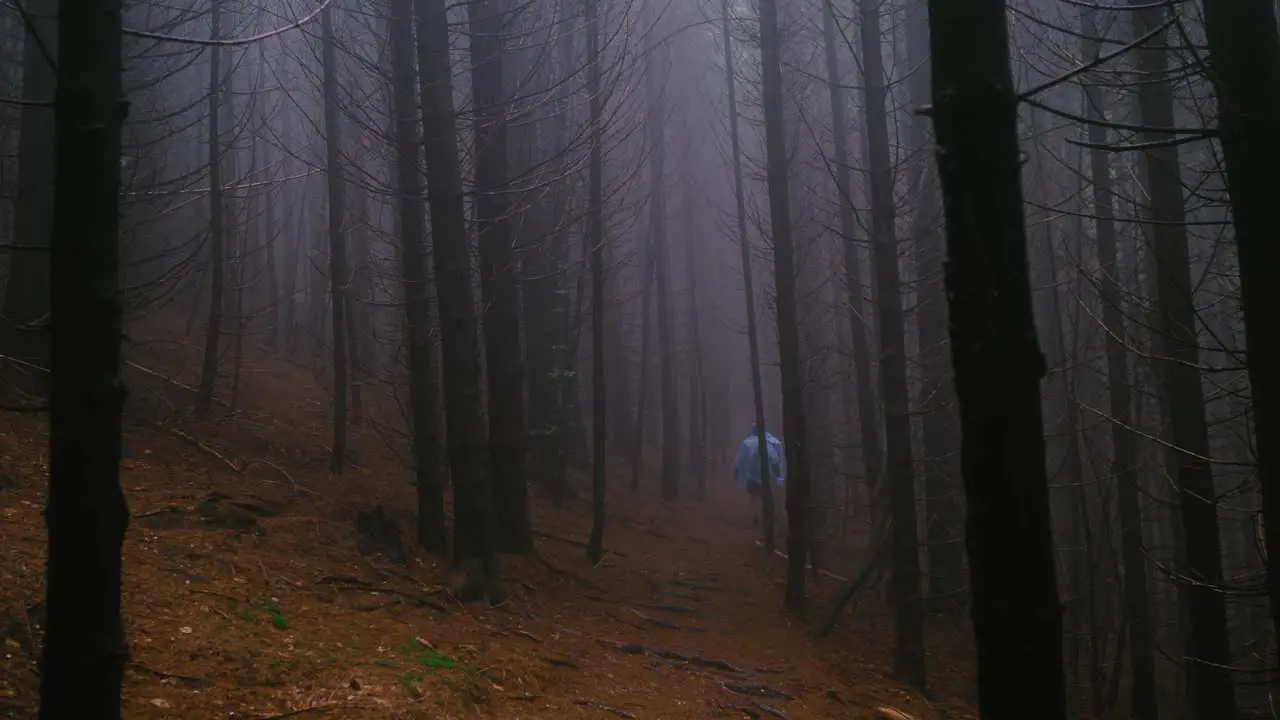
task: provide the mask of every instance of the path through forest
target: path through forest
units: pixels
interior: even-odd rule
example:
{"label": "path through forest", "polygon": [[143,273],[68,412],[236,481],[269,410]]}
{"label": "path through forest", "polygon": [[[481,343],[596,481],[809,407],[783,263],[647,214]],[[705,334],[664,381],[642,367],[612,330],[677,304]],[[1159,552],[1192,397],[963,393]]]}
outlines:
{"label": "path through forest", "polygon": [[[384,467],[371,450],[341,479],[307,472],[323,459],[323,440],[311,454],[304,422],[244,412],[181,427],[137,420],[128,425],[123,476],[134,519],[125,547],[125,615],[133,653],[125,691],[127,717],[262,720],[290,717],[387,718],[629,718],[660,720],[691,718],[876,718],[886,706],[920,720],[970,717],[955,705],[929,704],[887,678],[888,638],[867,622],[822,643],[780,610],[782,563],[758,549],[746,501],[725,478],[712,478],[709,501],[668,508],[646,491],[634,496],[620,486],[611,488],[607,556],[594,566],[575,543],[588,535],[586,502],[580,498],[559,509],[534,503],[537,558],[504,558],[503,575],[511,596],[497,607],[459,604],[450,596],[450,571],[411,547],[412,495],[404,470]],[[2,414],[0,418],[0,548],[0,628],[6,648],[0,663],[0,717],[30,717],[35,705],[43,580],[45,429],[33,418]],[[379,554],[352,519],[375,506],[385,507],[402,541]],[[822,586],[813,594],[823,601],[835,588]]]}

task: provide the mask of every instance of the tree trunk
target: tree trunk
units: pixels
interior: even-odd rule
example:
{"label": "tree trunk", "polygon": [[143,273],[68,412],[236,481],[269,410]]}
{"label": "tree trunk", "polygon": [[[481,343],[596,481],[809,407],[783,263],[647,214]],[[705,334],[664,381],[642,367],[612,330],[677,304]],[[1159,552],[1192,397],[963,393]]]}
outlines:
{"label": "tree trunk", "polygon": [[14,245],[11,250],[4,301],[4,332],[12,335],[3,341],[11,355],[40,369],[24,366],[14,379],[27,376],[19,385],[26,394],[41,396],[47,391],[49,362],[50,262],[48,251],[54,216],[55,122],[54,111],[47,106],[56,93],[56,72],[51,62],[56,61],[59,52],[57,20],[60,3],[56,0],[38,0],[26,4],[27,13],[23,16],[26,26],[22,60],[22,98],[29,103],[20,108],[18,156],[18,180],[14,205]]}
{"label": "tree trunk", "polygon": [[[804,569],[808,547],[807,518],[810,502],[809,453],[804,402],[804,380],[801,361],[796,300],[796,264],[791,232],[788,162],[784,124],[781,64],[781,43],[776,0],[759,0],[763,107],[765,120],[766,173],[773,244],[777,328],[782,390],[784,443],[789,470],[786,487],[788,567],[784,603],[791,612],[802,614],[805,609],[805,584]],[[767,472],[761,475],[762,485],[767,489],[772,481]],[[761,443],[760,454],[767,458],[767,445]]]}
{"label": "tree trunk", "polygon": [[604,269],[603,162],[602,152],[603,134],[603,98],[601,92],[601,78],[597,0],[584,0],[587,50],[587,88],[590,116],[590,145],[587,213],[592,297],[592,400],[593,404],[592,527],[587,553],[592,563],[598,563],[602,555],[605,520],[606,465],[607,459],[607,426],[606,379],[604,358],[606,305]]}
{"label": "tree trunk", "polygon": [[845,267],[845,282],[848,302],[857,402],[856,421],[854,412],[848,413],[861,441],[861,457],[868,498],[876,511],[876,488],[880,486],[883,470],[883,454],[875,402],[872,359],[867,336],[868,317],[856,241],[857,225],[853,202],[853,186],[850,180],[849,152],[847,146],[847,122],[845,116],[845,97],[839,82],[840,72],[837,53],[836,26],[831,0],[824,0],[823,33],[829,98],[833,129],[833,171],[838,195],[840,231]]}
{"label": "tree trunk", "polygon": [[[750,368],[758,448],[767,448],[762,383],[760,368],[758,333],[752,268],[747,230],[747,216],[743,178],[733,57],[729,15],[729,0],[721,0],[721,14],[723,47],[729,107],[729,119],[734,180],[737,228],[744,287],[745,312],[747,323]],[[759,476],[762,480],[762,517],[764,549],[768,553],[773,553],[775,542],[775,505],[767,452],[760,452],[760,467]],[[803,587],[799,594],[799,604],[803,606]],[[801,565],[801,583],[804,581]]]}
{"label": "tree trunk", "polygon": [[[1178,152],[1167,131],[1144,129],[1141,141],[1157,145],[1143,152],[1142,159],[1154,223],[1148,230],[1156,268],[1157,331],[1161,334],[1167,359],[1156,363],[1169,399],[1181,517],[1186,541],[1190,627],[1189,655],[1193,680],[1192,715],[1203,720],[1233,720],[1238,716],[1230,669],[1231,659],[1225,598],[1220,589],[1223,576],[1214,476],[1208,459],[1211,449],[1201,380],[1195,308]],[[1137,89],[1141,121],[1146,128],[1171,128],[1175,126],[1172,86],[1168,78],[1169,66],[1161,32],[1159,45],[1144,44],[1137,52],[1137,69],[1146,79]],[[1130,0],[1133,10],[1135,38],[1154,31],[1164,22],[1165,10],[1138,0]]]}
{"label": "tree trunk", "polygon": [[[963,538],[963,509],[957,456],[953,396],[947,352],[947,306],[942,276],[945,251],[936,170],[923,159],[913,169],[914,178],[908,183],[918,198],[911,224],[918,291],[917,308],[917,341],[921,373],[919,411],[922,415],[923,471],[926,500],[926,537],[928,545],[929,594],[933,607],[958,614],[967,605],[963,594],[967,586]],[[931,89],[928,16],[925,5],[918,3],[909,8],[906,15],[908,64],[915,69],[908,83],[913,105],[928,105]],[[932,142],[926,116],[915,115],[911,118],[910,133],[912,146],[923,154]]]}
{"label": "tree trunk", "polygon": [[[196,398],[196,413],[203,417],[211,407],[217,379],[223,308],[225,251],[224,246],[222,168],[222,144],[220,124],[220,103],[224,89],[221,74],[221,62],[224,51],[222,47],[209,48],[210,64],[207,106],[208,144],[209,209],[210,305],[203,353],[201,375]],[[222,0],[212,0],[210,12],[210,38],[216,41],[221,37],[221,22]]]}
{"label": "tree trunk", "polygon": [[[1108,131],[1102,124],[1105,120],[1105,89],[1089,83],[1085,88],[1086,114],[1093,123],[1088,128],[1088,139],[1095,147],[1089,151],[1099,269],[1098,273],[1108,372],[1110,431],[1113,451],[1112,474],[1116,481],[1124,570],[1124,605],[1131,661],[1131,717],[1135,720],[1158,720],[1152,623],[1148,592],[1146,555],[1143,545],[1139,490],[1137,443],[1124,328],[1120,270],[1117,260],[1114,198],[1110,161],[1103,147],[1108,141]],[[1094,9],[1081,8],[1082,54],[1085,62],[1096,61],[1101,51]]]}
{"label": "tree trunk", "polygon": [[895,675],[920,690],[926,686],[914,471],[906,364],[905,331],[898,263],[893,177],[882,53],[878,0],[859,0],[865,111],[870,179],[873,261],[878,293],[877,316],[881,359],[880,370],[886,444],[886,480],[889,484],[892,529],[891,586],[896,622]]}
{"label": "tree trunk", "polygon": [[[418,138],[414,92],[413,0],[393,0],[388,25],[391,58],[393,127],[395,146],[396,211],[399,216],[399,258],[407,327],[411,439],[414,458],[417,496],[417,537],[419,545],[429,552],[442,553],[447,547],[443,479],[440,473],[435,370],[432,365],[425,241],[426,224],[421,200],[422,182],[418,164]],[[435,251],[440,252],[442,236],[435,234]],[[420,36],[419,44],[428,42]]]}
{"label": "tree trunk", "polygon": [[508,10],[504,0],[478,0],[467,6],[471,33],[470,52],[476,158],[475,163],[476,209],[480,267],[484,303],[483,322],[488,389],[489,439],[492,470],[492,502],[499,551],[522,553],[532,550],[532,537],[529,532],[524,397],[524,367],[520,336],[518,270],[512,247],[511,206],[504,194],[508,189],[507,124],[505,117],[509,103],[504,84],[504,61],[503,34]]}
{"label": "tree trunk", "polygon": [[640,363],[635,426],[631,429],[633,433],[631,451],[632,466],[629,486],[630,492],[638,492],[640,485],[640,476],[643,465],[644,429],[649,391],[648,382],[648,367],[651,350],[650,313],[653,278],[654,271],[651,252],[646,252],[642,271],[641,308],[641,336]]}
{"label": "tree trunk", "polygon": [[658,357],[660,369],[662,444],[661,489],[663,501],[673,501],[678,498],[680,482],[679,447],[680,443],[679,396],[674,364],[675,360],[671,323],[668,244],[667,239],[665,152],[666,148],[665,123],[667,119],[665,98],[659,73],[665,71],[666,52],[660,44],[644,53],[644,70],[646,86],[647,112],[646,122],[650,145],[650,162],[649,221],[650,247],[655,269],[657,326],[658,330]]}
{"label": "tree trunk", "polygon": [[334,36],[331,7],[326,7],[321,16],[324,111],[328,200],[329,278],[332,301],[331,307],[333,360],[333,429],[330,472],[342,473],[346,462],[348,411],[348,381],[347,304],[349,276],[346,255],[346,242],[344,226],[345,194],[341,152],[340,119],[337,94],[338,82],[336,60],[336,42]]}
{"label": "tree trunk", "polygon": [[929,0],[935,135],[948,238],[946,282],[949,299],[952,355],[962,430],[962,470],[968,505],[966,535],[972,581],[972,617],[977,648],[979,712],[985,720],[1015,720],[1026,716],[1025,698],[1035,697],[1037,718],[1066,720],[1066,705],[1062,661],[1061,614],[1056,583],[1040,393],[1045,368],[1034,326],[1020,182],[1016,92],[1010,67],[1005,1],[991,0],[959,4],[945,0]]}
{"label": "tree trunk", "polygon": [[65,6],[57,19],[59,80],[55,100],[56,161],[50,260],[51,294],[50,477],[46,521],[48,532],[45,635],[40,664],[40,720],[80,717],[113,720],[121,718],[121,694],[128,652],[121,611],[122,546],[130,517],[118,474],[122,451],[121,412],[126,393],[120,373],[122,328],[119,276],[119,218],[121,130],[126,108],[122,85],[121,6],[114,2],[91,2]]}
{"label": "tree trunk", "polygon": [[1257,472],[1263,498],[1271,616],[1277,642],[1280,646],[1280,510],[1280,388],[1273,374],[1280,361],[1274,328],[1266,318],[1279,306],[1280,286],[1272,276],[1280,265],[1280,250],[1271,236],[1275,198],[1280,195],[1275,169],[1280,163],[1280,150],[1274,142],[1280,133],[1280,44],[1275,33],[1276,17],[1274,5],[1266,0],[1204,0],[1204,17],[1210,54],[1209,61],[1218,99],[1220,136],[1224,154],[1240,268],[1241,302],[1245,323],[1246,361],[1251,386]]}

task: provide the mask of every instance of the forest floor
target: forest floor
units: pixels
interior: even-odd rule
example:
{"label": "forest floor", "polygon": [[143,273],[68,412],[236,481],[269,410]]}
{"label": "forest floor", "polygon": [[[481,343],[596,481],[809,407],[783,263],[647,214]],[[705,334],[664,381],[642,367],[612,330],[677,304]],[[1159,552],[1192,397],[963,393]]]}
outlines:
{"label": "forest floor", "polygon": [[[339,478],[328,475],[324,394],[309,369],[280,364],[245,375],[240,406],[197,421],[179,409],[191,399],[177,384],[192,371],[183,361],[148,366],[132,366],[122,477],[133,517],[124,549],[126,626],[132,653],[125,689],[125,716],[132,719],[447,718],[867,718],[959,720],[975,717],[961,700],[971,679],[930,657],[934,700],[927,700],[891,680],[888,620],[866,601],[830,639],[816,640],[808,626],[781,612],[783,561],[758,549],[746,501],[713,474],[709,501],[665,506],[650,492],[612,487],[605,559],[594,566],[575,543],[589,531],[587,504],[579,499],[556,509],[534,499],[537,556],[502,559],[508,599],[499,606],[461,605],[450,596],[448,568],[413,548],[410,479],[390,429],[358,423],[353,466]],[[42,620],[47,429],[42,418],[0,412],[0,717],[32,718],[37,702],[36,660]],[[354,522],[358,511],[382,505],[403,536],[404,557],[374,553]],[[837,589],[826,580],[809,590],[815,608]]]}

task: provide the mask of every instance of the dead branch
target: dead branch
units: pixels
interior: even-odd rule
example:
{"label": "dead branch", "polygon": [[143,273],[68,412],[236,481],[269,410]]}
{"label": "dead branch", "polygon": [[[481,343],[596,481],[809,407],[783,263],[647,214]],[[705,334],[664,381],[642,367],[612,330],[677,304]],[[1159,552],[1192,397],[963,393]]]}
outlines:
{"label": "dead branch", "polygon": [[783,691],[762,684],[744,683],[738,683],[721,680],[720,685],[730,692],[746,697],[770,699],[782,699],[793,700],[793,696]]}
{"label": "dead branch", "polygon": [[[531,529],[530,534],[537,537],[558,542],[582,549],[587,549],[588,545],[586,542],[549,533],[541,530]],[[616,550],[608,549],[607,553],[621,557],[629,557],[624,553]]]}
{"label": "dead branch", "polygon": [[884,523],[880,536],[872,548],[868,559],[860,573],[853,580],[849,581],[837,600],[821,619],[816,628],[818,637],[825,637],[834,629],[840,613],[858,594],[872,577],[885,555],[882,551],[887,545],[892,521]]}
{"label": "dead branch", "polygon": [[577,705],[593,707],[600,710],[611,713],[621,718],[629,720],[636,720],[636,716],[622,709],[598,703],[593,701],[582,699],[578,699],[573,702]]}
{"label": "dead branch", "polygon": [[788,720],[788,717],[781,711],[764,703],[753,701],[756,706],[765,712],[779,720]]}
{"label": "dead branch", "polygon": [[442,603],[415,593],[394,588],[376,585],[357,578],[340,576],[326,576],[315,581],[314,585],[341,585],[375,593],[384,593],[398,596],[409,600],[421,606],[428,607],[444,614],[448,614],[448,608]]}
{"label": "dead branch", "polygon": [[137,671],[156,677],[163,679],[169,679],[201,686],[209,686],[213,685],[212,681],[203,677],[183,675],[156,670],[135,661],[130,663],[130,668]]}

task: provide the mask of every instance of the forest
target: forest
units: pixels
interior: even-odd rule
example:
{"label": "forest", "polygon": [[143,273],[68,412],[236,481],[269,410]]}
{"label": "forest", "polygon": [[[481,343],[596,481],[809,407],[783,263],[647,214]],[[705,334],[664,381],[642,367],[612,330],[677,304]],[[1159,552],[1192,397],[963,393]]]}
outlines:
{"label": "forest", "polygon": [[986,720],[1239,720],[1280,718],[1280,534],[1280,359],[1262,307],[1279,308],[1280,243],[1258,245],[1280,191],[1280,3],[1263,0],[0,0],[0,718],[504,718]]}

